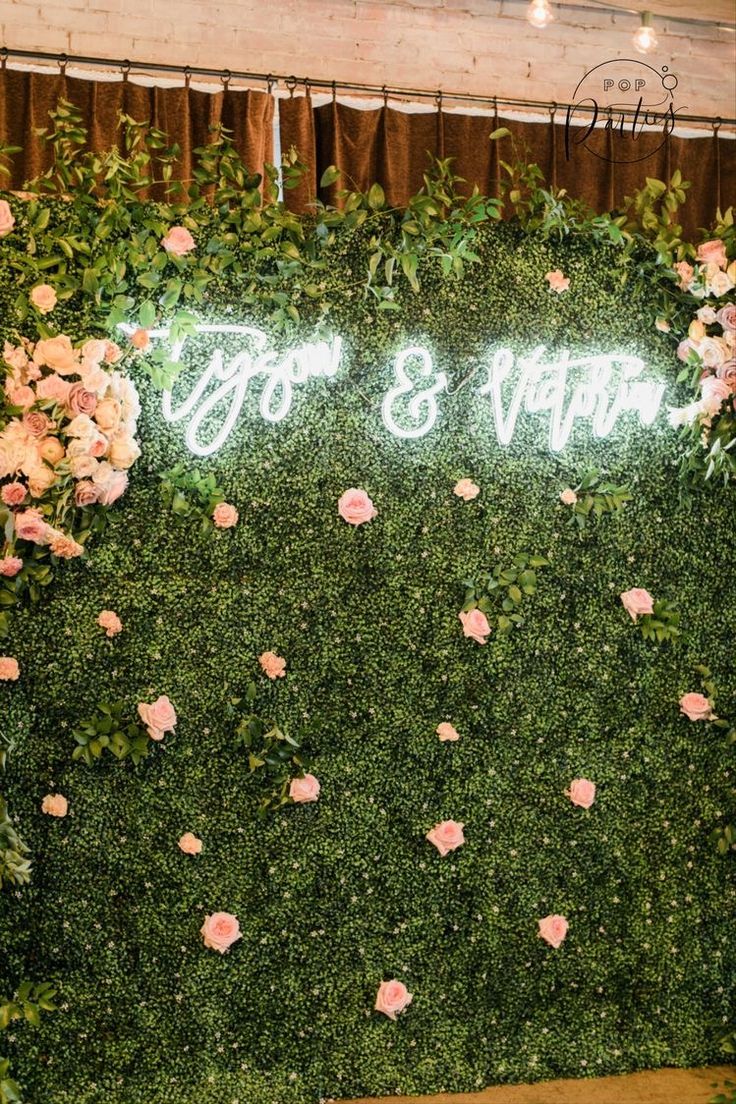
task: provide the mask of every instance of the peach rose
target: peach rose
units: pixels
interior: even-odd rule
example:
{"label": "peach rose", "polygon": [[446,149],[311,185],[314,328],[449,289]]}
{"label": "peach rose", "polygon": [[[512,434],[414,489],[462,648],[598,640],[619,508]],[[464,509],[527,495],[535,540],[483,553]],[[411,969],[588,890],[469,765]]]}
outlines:
{"label": "peach rose", "polygon": [[26,410],[33,406],[36,400],[36,396],[32,388],[27,385],[21,385],[17,386],[11,386],[8,392],[9,401],[12,406],[16,406]]}
{"label": "peach rose", "polygon": [[272,651],[266,651],[259,656],[259,662],[265,674],[271,679],[275,679],[279,677],[285,677],[286,660],[281,657]]}
{"label": "peach rose", "polygon": [[56,337],[39,340],[35,347],[34,354],[34,361],[40,366],[47,366],[62,376],[77,372],[79,367],[78,356],[72,345],[70,338],[64,334]]}
{"label": "peach rose", "polygon": [[302,803],[315,802],[318,800],[321,787],[319,782],[314,775],[307,773],[301,778],[293,778],[290,783],[289,794],[290,798],[296,803]]}
{"label": "peach rose", "polygon": [[113,433],[119,428],[121,417],[121,406],[117,399],[109,397],[98,402],[94,410],[94,419],[104,434],[109,434]]}
{"label": "peach rose", "polygon": [[202,841],[191,832],[185,832],[178,841],[178,845],[182,852],[189,855],[197,855],[201,853],[202,849]]}
{"label": "peach rose", "polygon": [[130,337],[131,344],[139,351],[143,351],[147,350],[151,343],[148,330],[141,328],[137,328]]}
{"label": "peach rose", "polygon": [[570,279],[564,276],[564,273],[560,270],[554,270],[546,273],[545,278],[548,281],[550,289],[558,293],[558,294],[568,290],[570,283]]}
{"label": "peach rose", "polygon": [[575,505],[578,501],[578,497],[575,491],[568,487],[563,490],[559,495],[560,499],[564,505],[571,506]]}
{"label": "peach rose", "polygon": [[50,464],[55,465],[59,463],[65,456],[65,451],[64,447],[56,437],[47,437],[40,442],[40,454],[42,458]]}
{"label": "peach rose", "polygon": [[128,477],[126,472],[122,471],[114,471],[108,480],[102,485],[100,495],[98,500],[101,505],[109,507],[120,498],[127,488],[128,484]]}
{"label": "peach rose", "polygon": [[392,1020],[396,1020],[397,1014],[401,1013],[412,1001],[413,997],[402,982],[393,979],[389,981],[381,982],[378,991],[374,1008],[378,1012],[382,1013]]}
{"label": "peach rose", "polygon": [[218,504],[213,511],[213,522],[216,527],[222,529],[227,529],[233,527],[237,524],[239,515],[237,509],[232,505],[224,502]]}
{"label": "peach rose", "polygon": [[104,358],[105,362],[109,364],[114,364],[118,362],[122,355],[122,351],[115,341],[106,340]]}
{"label": "peach rose", "polygon": [[453,820],[449,820],[438,823],[426,835],[427,840],[432,843],[443,857],[464,844],[465,840],[463,831],[464,825]]}
{"label": "peach rose", "polygon": [[642,588],[633,588],[625,592],[621,593],[620,598],[625,609],[630,615],[635,622],[638,616],[645,615],[649,615],[653,613],[654,605],[653,599],[649,592]]}
{"label": "peach rose", "polygon": [[9,681],[16,681],[19,677],[19,665],[15,658],[7,656],[0,656],[0,680]]}
{"label": "peach rose", "polygon": [[695,317],[690,323],[688,329],[688,336],[691,342],[697,343],[703,339],[706,335],[706,327],[704,323]]}
{"label": "peach rose", "polygon": [[17,481],[3,485],[0,495],[4,504],[12,507],[20,505],[23,501],[26,495],[26,486]]}
{"label": "peach rose", "polygon": [[114,611],[108,610],[102,610],[98,616],[97,620],[97,624],[106,631],[107,637],[112,637],[121,632],[123,627],[120,618]]}
{"label": "peach rose", "polygon": [[12,231],[15,224],[15,219],[10,208],[9,203],[5,200],[0,200],[0,239],[6,236]]}
{"label": "peach rose", "polygon": [[177,723],[177,716],[172,704],[166,695],[162,695],[152,704],[138,703],[138,712],[143,724],[147,727],[148,733],[151,739],[159,741],[163,739],[164,733],[168,731],[173,731]]}
{"label": "peach rose", "polygon": [[47,794],[43,799],[41,806],[42,812],[53,817],[62,818],[67,815],[68,807],[68,802],[65,796],[58,794]]}
{"label": "peach rose", "polygon": [[594,802],[596,793],[596,787],[594,783],[584,778],[574,779],[570,784],[569,790],[565,790],[565,795],[569,798],[574,805],[587,809],[591,807]]}
{"label": "peach rose", "polygon": [[710,702],[705,696],[700,693],[691,692],[684,695],[679,702],[681,712],[691,721],[706,721],[712,719],[714,715],[711,706]]}
{"label": "peach rose", "polygon": [[225,912],[218,912],[211,915],[206,916],[200,932],[203,937],[205,947],[215,950],[222,954],[226,952],[234,942],[242,938],[237,918],[232,914]]}
{"label": "peach rose", "polygon": [[108,455],[109,461],[116,469],[125,469],[130,468],[140,455],[140,447],[132,437],[124,433],[119,433],[111,440]]}
{"label": "peach rose", "polygon": [[559,947],[566,937],[568,930],[568,922],[564,916],[556,914],[551,914],[538,921],[539,929],[539,936],[545,940],[555,949]]}
{"label": "peach rose", "polygon": [[453,489],[455,495],[462,498],[466,502],[475,499],[480,492],[480,487],[468,478],[463,478],[456,483]]}
{"label": "peach rose", "polygon": [[55,290],[49,284],[42,284],[33,288],[29,297],[31,302],[41,314],[46,314],[51,312],[57,304],[57,298]]}
{"label": "peach rose", "polygon": [[697,260],[702,263],[709,264],[714,264],[722,269],[726,269],[728,262],[724,242],[719,239],[712,239],[699,245],[697,251]]}
{"label": "peach rose", "polygon": [[356,526],[368,522],[378,515],[371,499],[364,490],[356,488],[349,488],[342,495],[338,501],[338,513],[348,523]]}
{"label": "peach rose", "polygon": [[49,544],[52,554],[60,558],[69,559],[78,557],[82,555],[84,551],[83,545],[75,541],[73,537],[62,532],[52,531]]}
{"label": "peach rose", "polygon": [[23,565],[23,559],[13,556],[6,556],[0,559],[0,576],[11,578],[15,577],[22,569]]}
{"label": "peach rose", "polygon": [[447,722],[441,722],[436,729],[436,733],[441,741],[444,742],[449,741],[454,742],[460,739],[460,735],[454,727],[453,725]]}
{"label": "peach rose", "polygon": [[57,482],[57,477],[53,469],[43,464],[39,464],[28,473],[28,486],[31,496],[35,498],[41,498]]}
{"label": "peach rose", "polygon": [[673,268],[679,277],[679,288],[684,291],[688,289],[693,280],[695,270],[688,262],[682,261],[673,265]]}
{"label": "peach rose", "polygon": [[18,539],[27,540],[37,544],[44,544],[48,543],[52,531],[38,509],[30,508],[16,514],[14,519],[15,531]]}
{"label": "peach rose", "polygon": [[461,611],[458,616],[462,623],[464,635],[474,640],[479,644],[485,644],[487,635],[490,633],[491,629],[485,614],[477,608],[466,612]]}
{"label": "peach rose", "polygon": [[41,438],[45,435],[50,424],[49,418],[42,411],[30,411],[23,414],[22,422],[24,429],[30,434],[35,437]]}
{"label": "peach rose", "polygon": [[161,240],[161,244],[167,252],[176,256],[183,256],[195,248],[195,242],[190,232],[185,228],[181,226],[175,226],[170,228],[165,237]]}

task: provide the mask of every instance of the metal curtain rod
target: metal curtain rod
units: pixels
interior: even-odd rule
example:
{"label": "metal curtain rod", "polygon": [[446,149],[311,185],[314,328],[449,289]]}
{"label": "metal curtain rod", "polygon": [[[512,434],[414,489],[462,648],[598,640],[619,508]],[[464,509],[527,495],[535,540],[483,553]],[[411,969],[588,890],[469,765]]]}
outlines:
{"label": "metal curtain rod", "polygon": [[[371,94],[388,98],[432,99],[441,108],[443,100],[498,106],[531,108],[553,114],[572,110],[593,113],[593,107],[509,97],[486,96],[423,89],[397,88],[359,83],[331,81],[301,77],[194,66],[178,66],[164,63],[132,62],[127,59],[116,59],[2,48],[0,50],[0,64],[4,67],[8,58],[53,62],[64,70],[68,64],[118,69],[127,77],[133,69],[143,72],[173,74],[184,78],[187,83],[192,76],[214,77],[220,79],[226,88],[231,80],[246,80],[266,84],[269,93],[274,86],[281,84],[292,94],[298,86],[304,86],[306,92],[315,89],[322,89],[336,95],[338,90]],[[709,123],[716,131],[722,126],[736,126],[736,118],[729,118],[675,113],[675,122]],[[625,109],[616,109],[616,116],[631,117],[641,113]]]}

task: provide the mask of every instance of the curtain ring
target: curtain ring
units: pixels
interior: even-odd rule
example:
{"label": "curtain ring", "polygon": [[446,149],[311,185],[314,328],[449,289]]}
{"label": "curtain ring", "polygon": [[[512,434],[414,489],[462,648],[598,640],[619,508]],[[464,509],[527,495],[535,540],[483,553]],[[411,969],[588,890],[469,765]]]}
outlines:
{"label": "curtain ring", "polygon": [[336,102],[337,90],[336,81],[333,80],[331,83],[332,97],[332,103],[335,104]]}
{"label": "curtain ring", "polygon": [[382,91],[384,109],[388,107],[388,90],[386,85],[382,86]]}
{"label": "curtain ring", "polygon": [[717,137],[720,128],[722,124],[722,120],[721,117],[716,117],[712,123],[713,134]]}
{"label": "curtain ring", "polygon": [[274,79],[272,74],[268,74],[266,79],[267,87],[267,94],[271,96],[274,85]]}
{"label": "curtain ring", "polygon": [[549,109],[550,119],[551,124],[554,124],[556,112],[558,107],[557,103],[553,101]]}
{"label": "curtain ring", "polygon": [[7,65],[7,61],[9,53],[8,47],[2,47],[0,50],[0,70],[5,70]]}
{"label": "curtain ring", "polygon": [[224,69],[220,77],[221,82],[223,86],[223,90],[226,94],[229,90],[229,86],[231,78],[231,71],[228,69]]}
{"label": "curtain ring", "polygon": [[183,70],[184,80],[184,85],[186,90],[189,90],[191,81],[192,72],[190,66],[186,66]]}
{"label": "curtain ring", "polygon": [[64,79],[66,76],[66,69],[68,61],[68,56],[65,54],[60,54],[57,59],[59,66],[60,70],[60,74]]}
{"label": "curtain ring", "polygon": [[437,107],[438,112],[442,113],[443,95],[442,90],[438,90],[435,96],[435,103]]}
{"label": "curtain ring", "polygon": [[305,96],[310,99],[311,96],[311,84],[309,78],[304,78]]}
{"label": "curtain ring", "polygon": [[290,98],[293,98],[294,91],[298,83],[296,77],[292,76],[286,79],[285,84],[289,92]]}
{"label": "curtain ring", "polygon": [[122,62],[121,67],[122,79],[124,83],[127,83],[129,74],[131,69],[131,62],[127,59]]}

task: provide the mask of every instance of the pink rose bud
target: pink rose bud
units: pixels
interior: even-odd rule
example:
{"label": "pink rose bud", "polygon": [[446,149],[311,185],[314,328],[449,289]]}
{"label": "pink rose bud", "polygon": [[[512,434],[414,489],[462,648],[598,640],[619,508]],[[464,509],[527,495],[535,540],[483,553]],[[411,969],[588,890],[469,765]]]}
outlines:
{"label": "pink rose bud", "polygon": [[591,807],[594,802],[596,794],[596,787],[594,783],[584,778],[572,780],[569,790],[564,792],[574,805],[587,809]]}
{"label": "pink rose bud", "polygon": [[437,727],[436,732],[441,742],[449,741],[454,742],[460,739],[460,735],[454,727],[453,725],[447,722],[442,722]]}
{"label": "pink rose bud", "polygon": [[568,487],[563,490],[559,495],[560,499],[564,505],[571,506],[575,505],[578,501],[578,497],[575,491]]}
{"label": "pink rose bud", "polygon": [[174,730],[177,723],[177,716],[172,704],[166,695],[162,695],[152,704],[138,703],[138,713],[143,723],[147,728],[150,738],[157,741],[162,740],[165,732]]}
{"label": "pink rose bud", "polygon": [[195,242],[190,232],[185,228],[181,226],[173,226],[168,232],[161,242],[164,249],[169,253],[176,256],[182,256],[189,252],[195,248]]}
{"label": "pink rose bud", "polygon": [[106,631],[107,637],[112,637],[122,631],[123,626],[121,620],[115,612],[110,610],[102,610],[97,619],[97,624]]}
{"label": "pink rose bud", "polygon": [[397,1014],[401,1013],[412,1001],[413,997],[402,982],[394,979],[380,983],[375,1004],[375,1010],[385,1015],[395,1022]]}
{"label": "pink rose bud", "polygon": [[649,592],[642,588],[633,588],[625,592],[621,593],[620,598],[625,609],[630,615],[635,622],[638,616],[647,615],[652,615],[654,606],[653,599]]}
{"label": "pink rose bud", "polygon": [[266,651],[259,656],[259,663],[265,674],[272,680],[281,677],[285,677],[286,660],[281,657],[272,651]]}
{"label": "pink rose bud", "polygon": [[474,640],[479,644],[485,644],[487,635],[491,632],[490,626],[486,617],[479,609],[476,608],[466,612],[460,612],[458,616],[462,623],[464,636]]}
{"label": "pink rose bud", "polygon": [[213,520],[214,524],[217,528],[224,529],[232,528],[237,524],[239,516],[237,509],[232,505],[224,502],[217,505],[213,512]]}
{"label": "pink rose bud", "polygon": [[23,559],[13,556],[5,556],[0,561],[0,576],[11,578],[15,577],[22,569],[23,565]]}
{"label": "pink rose bud", "polygon": [[691,692],[684,695],[679,702],[681,712],[691,721],[706,721],[712,719],[713,713],[710,702],[703,694]]}
{"label": "pink rose bud", "polygon": [[558,294],[568,290],[570,283],[570,279],[564,276],[564,273],[560,270],[554,270],[546,273],[545,278],[549,282],[550,289],[558,293]]}
{"label": "pink rose bud", "polygon": [[0,680],[5,681],[17,681],[19,677],[19,665],[15,658],[7,656],[0,656]]}
{"label": "pink rose bud", "polygon": [[58,794],[48,794],[43,799],[41,806],[42,813],[52,816],[62,818],[66,816],[68,809],[68,802],[65,796]]}
{"label": "pink rose bud", "polygon": [[555,914],[551,914],[538,921],[539,929],[539,936],[545,940],[555,949],[559,947],[566,937],[568,930],[568,922],[564,916]]}
{"label": "pink rose bud", "polygon": [[234,942],[242,938],[237,918],[232,914],[225,912],[218,912],[206,917],[200,931],[205,947],[215,950],[222,954],[226,952]]}
{"label": "pink rose bud", "polygon": [[453,488],[454,494],[461,498],[466,502],[475,499],[480,492],[480,487],[467,477],[458,481]]}
{"label": "pink rose bud", "polygon": [[343,493],[338,502],[338,511],[341,517],[348,523],[356,526],[368,522],[378,515],[371,499],[363,489],[350,488]]}
{"label": "pink rose bud", "polygon": [[316,777],[311,774],[306,774],[301,778],[295,778],[291,780],[289,792],[290,798],[296,803],[302,803],[315,802],[318,800],[321,787],[319,782]]}
{"label": "pink rose bud", "polygon": [[202,849],[202,841],[191,832],[185,832],[178,841],[178,845],[182,852],[189,855],[197,855],[201,853]]}
{"label": "pink rose bud", "polygon": [[439,823],[426,834],[427,840],[432,843],[443,857],[464,844],[465,840],[463,831],[464,825],[453,820],[447,820]]}

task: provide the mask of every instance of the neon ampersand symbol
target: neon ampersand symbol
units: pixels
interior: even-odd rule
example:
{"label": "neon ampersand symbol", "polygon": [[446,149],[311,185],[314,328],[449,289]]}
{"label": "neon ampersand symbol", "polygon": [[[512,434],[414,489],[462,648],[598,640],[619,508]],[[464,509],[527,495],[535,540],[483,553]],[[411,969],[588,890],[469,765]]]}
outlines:
{"label": "neon ampersand symbol", "polygon": [[416,424],[409,428],[400,425],[394,417],[394,406],[397,401],[413,392],[417,383],[408,376],[406,369],[407,361],[415,359],[421,363],[417,374],[427,380],[435,374],[431,355],[424,347],[412,346],[398,353],[394,367],[394,373],[397,385],[386,393],[382,406],[382,417],[385,425],[394,435],[401,438],[414,439],[424,436],[431,430],[437,418],[438,410],[436,395],[447,386],[447,378],[444,372],[436,373],[436,383],[419,391],[408,400],[407,409],[409,417]]}

